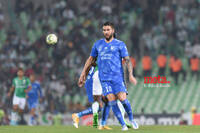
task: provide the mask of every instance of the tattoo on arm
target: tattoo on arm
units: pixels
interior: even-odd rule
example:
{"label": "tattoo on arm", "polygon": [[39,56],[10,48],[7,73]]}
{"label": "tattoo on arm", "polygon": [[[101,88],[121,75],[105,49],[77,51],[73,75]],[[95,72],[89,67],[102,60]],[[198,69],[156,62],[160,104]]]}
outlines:
{"label": "tattoo on arm", "polygon": [[127,74],[126,64],[123,65],[124,75],[124,79],[125,85],[127,88],[127,83],[128,79]]}
{"label": "tattoo on arm", "polygon": [[128,56],[124,58],[126,62],[126,65],[128,69],[129,75],[132,74],[133,69],[129,56]]}

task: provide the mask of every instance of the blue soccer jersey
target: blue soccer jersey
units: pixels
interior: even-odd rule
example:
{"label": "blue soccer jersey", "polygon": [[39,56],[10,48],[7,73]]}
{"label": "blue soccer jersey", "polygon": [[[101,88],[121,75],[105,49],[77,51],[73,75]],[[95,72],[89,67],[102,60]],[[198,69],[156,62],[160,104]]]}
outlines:
{"label": "blue soccer jersey", "polygon": [[28,93],[28,105],[29,109],[33,108],[37,108],[36,107],[38,103],[38,99],[40,97],[38,96],[43,97],[40,85],[38,82],[33,82],[32,84],[32,88]]}
{"label": "blue soccer jersey", "polygon": [[94,101],[93,98],[93,78],[92,78],[94,74],[95,70],[95,67],[91,67],[91,68],[88,74],[85,84],[86,91],[88,96],[88,101],[92,103]]}
{"label": "blue soccer jersey", "polygon": [[109,43],[105,42],[105,39],[101,39],[96,42],[93,47],[90,55],[93,57],[97,57],[98,67],[99,73],[99,77],[101,81],[123,81],[123,75],[122,58],[128,56],[129,56],[128,53],[125,43],[119,40],[115,39],[114,39]]}

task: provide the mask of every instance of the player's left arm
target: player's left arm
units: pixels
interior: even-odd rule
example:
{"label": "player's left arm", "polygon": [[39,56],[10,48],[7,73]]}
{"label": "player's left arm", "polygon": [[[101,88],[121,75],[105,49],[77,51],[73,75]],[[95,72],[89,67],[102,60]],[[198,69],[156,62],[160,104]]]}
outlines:
{"label": "player's left arm", "polygon": [[27,87],[28,85],[27,89],[24,90],[26,94],[27,93],[32,89],[31,83],[29,79],[27,79]]}
{"label": "player's left arm", "polygon": [[40,98],[39,99],[40,103],[42,103],[44,97],[43,96],[42,89],[39,83],[38,84],[38,90]]}
{"label": "player's left arm", "polygon": [[86,79],[86,77],[92,65],[96,59],[97,58],[95,58],[91,56],[89,56],[89,58],[87,60],[83,69],[80,77],[78,83],[79,87],[82,87]]}
{"label": "player's left arm", "polygon": [[137,80],[136,79],[133,75],[132,73],[133,71],[133,67],[131,62],[130,59],[127,48],[125,44],[126,43],[121,43],[120,48],[120,52],[122,59],[123,57],[126,63],[126,65],[128,69],[129,81],[134,84],[136,85],[137,84]]}
{"label": "player's left arm", "polygon": [[29,85],[27,89],[25,89],[25,93],[28,93],[32,88],[31,84],[30,87]]}
{"label": "player's left arm", "polygon": [[40,84],[38,84],[38,89],[41,100],[43,97],[43,95],[42,90]]}
{"label": "player's left arm", "polygon": [[125,60],[128,71],[129,77],[129,81],[134,84],[136,85],[137,84],[137,80],[136,79],[133,75],[133,68],[132,64],[130,60],[130,58],[131,57],[128,56],[124,57],[124,61]]}

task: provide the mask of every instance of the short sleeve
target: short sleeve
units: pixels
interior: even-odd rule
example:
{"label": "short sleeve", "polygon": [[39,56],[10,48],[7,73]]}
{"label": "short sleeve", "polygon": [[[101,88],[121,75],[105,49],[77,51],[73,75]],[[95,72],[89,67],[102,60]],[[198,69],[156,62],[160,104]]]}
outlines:
{"label": "short sleeve", "polygon": [[98,52],[96,47],[97,43],[95,43],[92,49],[90,56],[95,57],[99,56],[98,55]]}
{"label": "short sleeve", "polygon": [[120,53],[122,58],[128,56],[129,56],[127,48],[125,44],[125,43],[122,42],[120,46]]}

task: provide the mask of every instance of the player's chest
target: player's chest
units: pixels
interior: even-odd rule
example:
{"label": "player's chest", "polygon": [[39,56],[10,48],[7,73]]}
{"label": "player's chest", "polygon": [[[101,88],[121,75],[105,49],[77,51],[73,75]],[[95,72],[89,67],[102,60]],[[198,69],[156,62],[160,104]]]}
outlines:
{"label": "player's chest", "polygon": [[98,47],[98,52],[100,56],[102,56],[106,54],[115,54],[119,53],[119,47],[117,45],[109,44],[103,44]]}
{"label": "player's chest", "polygon": [[32,85],[32,89],[30,89],[34,92],[36,92],[38,88],[36,85]]}
{"label": "player's chest", "polygon": [[26,80],[24,79],[22,80],[15,80],[16,87],[17,86],[22,86],[26,85]]}

